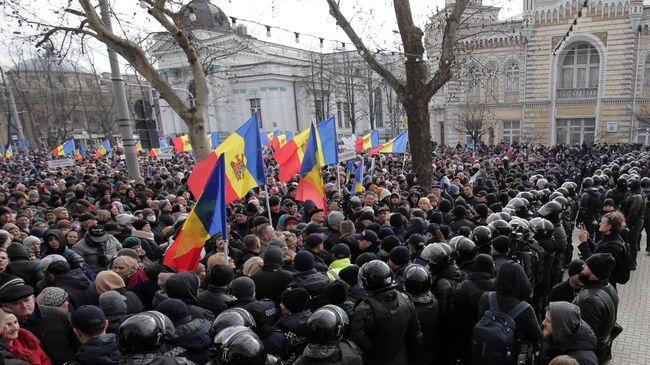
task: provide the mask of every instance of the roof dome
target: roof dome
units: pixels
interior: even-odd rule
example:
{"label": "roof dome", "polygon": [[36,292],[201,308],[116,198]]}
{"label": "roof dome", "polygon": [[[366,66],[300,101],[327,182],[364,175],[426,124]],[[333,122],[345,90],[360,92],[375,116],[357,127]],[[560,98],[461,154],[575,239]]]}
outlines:
{"label": "roof dome", "polygon": [[[181,11],[183,12],[181,22],[184,28],[192,30],[203,30],[224,33],[232,32],[228,18],[223,11],[208,0],[193,0]],[[196,20],[192,21],[189,19],[192,10],[196,16]]]}

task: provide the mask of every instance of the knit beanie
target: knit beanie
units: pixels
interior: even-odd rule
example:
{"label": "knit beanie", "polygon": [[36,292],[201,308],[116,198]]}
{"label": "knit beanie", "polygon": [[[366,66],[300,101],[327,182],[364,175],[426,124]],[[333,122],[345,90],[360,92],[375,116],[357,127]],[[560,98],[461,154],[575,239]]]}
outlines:
{"label": "knit beanie", "polygon": [[571,276],[578,274],[582,272],[585,262],[582,260],[578,259],[574,259],[574,260],[570,262],[568,269],[568,275]]}
{"label": "knit beanie", "polygon": [[209,278],[208,282],[212,285],[218,287],[223,287],[228,285],[232,282],[234,277],[234,273],[232,269],[228,266],[223,264],[219,264],[212,267],[209,271]]}
{"label": "knit beanie", "polygon": [[137,237],[133,236],[126,238],[122,244],[122,247],[125,248],[132,248],[137,246],[141,246],[141,239]]}
{"label": "knit beanie", "polygon": [[485,273],[494,274],[494,262],[493,258],[489,255],[485,254],[479,254],[476,258],[474,264],[474,272],[481,272]]}
{"label": "knit beanie", "polygon": [[233,280],[231,287],[231,291],[232,295],[239,299],[244,298],[249,298],[255,296],[255,282],[250,278],[245,276],[241,276]]}
{"label": "knit beanie", "polygon": [[610,253],[598,253],[594,254],[587,259],[585,263],[589,268],[592,273],[598,278],[602,280],[604,279],[608,279],[610,275],[612,270],[616,264],[616,261]]}
{"label": "knit beanie", "polygon": [[294,267],[299,271],[307,271],[313,269],[315,264],[314,256],[310,252],[306,251],[299,251],[294,258]]}
{"label": "knit beanie", "polygon": [[350,286],[352,286],[356,285],[358,281],[358,278],[359,266],[355,265],[351,265],[344,268],[338,273],[340,279],[346,283]]}
{"label": "knit beanie", "polygon": [[177,326],[190,322],[192,319],[187,306],[184,302],[178,299],[166,299],[160,302],[156,308],[156,311],[160,312],[168,317],[172,322],[176,326]]}
{"label": "knit beanie", "polygon": [[295,288],[291,289],[287,289],[282,293],[281,298],[281,302],[291,313],[295,313],[303,311],[308,308],[309,295],[306,289],[302,288]]}
{"label": "knit beanie", "polygon": [[114,290],[110,290],[101,294],[99,297],[99,306],[104,312],[108,316],[118,315],[122,315],[127,314],[128,310],[127,309],[126,297]]}
{"label": "knit beanie", "polygon": [[492,241],[492,248],[499,253],[505,253],[509,250],[510,246],[508,238],[504,236],[496,236]]}
{"label": "knit beanie", "polygon": [[389,257],[392,262],[396,265],[400,266],[408,264],[410,262],[411,254],[408,248],[404,246],[396,246],[390,250]]}

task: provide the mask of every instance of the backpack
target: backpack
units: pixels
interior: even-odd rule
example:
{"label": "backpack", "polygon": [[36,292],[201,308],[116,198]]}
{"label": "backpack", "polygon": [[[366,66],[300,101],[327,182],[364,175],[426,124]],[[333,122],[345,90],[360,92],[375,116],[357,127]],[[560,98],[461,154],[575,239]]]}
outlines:
{"label": "backpack", "polygon": [[488,296],[489,308],[473,329],[472,340],[472,363],[484,365],[501,365],[512,364],[514,360],[518,355],[515,351],[516,343],[516,326],[515,319],[527,309],[531,306],[523,300],[507,314],[500,311],[497,301],[496,292],[488,292]]}

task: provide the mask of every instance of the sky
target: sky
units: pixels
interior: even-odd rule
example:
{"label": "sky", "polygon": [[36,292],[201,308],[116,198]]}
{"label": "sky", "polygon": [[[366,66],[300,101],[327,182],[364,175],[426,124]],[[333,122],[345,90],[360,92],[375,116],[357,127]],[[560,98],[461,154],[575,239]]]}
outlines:
{"label": "sky", "polygon": [[[301,48],[316,50],[319,46],[319,38],[325,38],[324,51],[331,50],[334,46],[341,47],[341,43],[345,41],[347,50],[353,48],[345,33],[338,27],[330,14],[326,0],[212,0],[212,3],[222,9],[228,17],[237,17],[237,24],[245,24],[250,35],[259,39]],[[370,49],[381,49],[396,50],[399,43],[398,35],[394,32],[397,28],[392,0],[341,0],[343,12],[360,34]],[[139,5],[138,0],[109,0],[120,22],[113,21],[114,31],[121,35],[125,33],[130,37],[143,36],[150,32],[161,30],[160,26]],[[7,54],[16,54],[21,47],[26,53],[34,51],[33,42],[27,42],[20,38],[35,31],[21,27],[9,18],[10,26],[4,27],[0,32],[4,41],[0,41],[0,65],[9,66]],[[18,10],[27,17],[52,24],[58,24],[62,8],[67,4],[67,0],[39,0],[19,1],[15,0],[19,5]],[[444,0],[411,0],[412,13],[416,24],[423,29],[429,16],[435,13],[437,7],[444,7]],[[98,72],[110,70],[105,46],[97,41],[86,42],[86,51],[92,54],[92,59]],[[521,12],[523,0],[484,0],[484,3],[501,7],[500,17],[506,19]],[[267,37],[266,25],[271,26],[271,36]],[[299,44],[295,42],[295,32],[300,33]],[[75,18],[66,14],[66,20],[71,21]],[[22,31],[20,35],[14,34],[16,30]],[[124,69],[127,62],[121,60]]]}

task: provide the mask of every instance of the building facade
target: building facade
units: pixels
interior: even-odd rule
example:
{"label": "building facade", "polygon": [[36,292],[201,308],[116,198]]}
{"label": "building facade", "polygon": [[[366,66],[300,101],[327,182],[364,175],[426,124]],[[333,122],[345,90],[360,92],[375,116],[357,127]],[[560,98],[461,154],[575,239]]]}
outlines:
{"label": "building facade", "polygon": [[[199,51],[208,80],[210,99],[206,128],[208,132],[219,132],[227,136],[254,113],[258,112],[261,130],[301,131],[313,123],[332,116],[336,117],[339,133],[360,135],[376,128],[384,138],[392,138],[401,127],[404,114],[391,89],[366,64],[356,52],[341,49],[326,53],[301,49],[257,39],[247,34],[245,25],[232,25],[226,14],[207,0],[193,0],[186,7],[183,20],[185,29],[191,31],[193,39],[198,39]],[[156,58],[159,71],[175,89],[178,95],[190,103],[193,96],[192,76],[182,51],[169,42],[166,34],[157,34],[157,42],[147,51]],[[187,126],[162,98],[160,104],[162,134],[169,135],[187,133]],[[391,57],[379,55],[384,63]],[[193,20],[188,19],[192,8]]]}
{"label": "building facade", "polygon": [[[512,142],[554,144],[626,143],[631,142],[650,143],[650,135],[647,115],[650,107],[650,8],[639,1],[590,1],[584,3],[574,0],[524,0],[524,11],[522,15],[504,21],[498,19],[499,8],[482,5],[480,1],[472,2],[465,13],[467,20],[461,30],[459,60],[454,78],[430,102],[432,136],[443,144],[471,143],[468,133],[468,120],[480,108],[482,143]],[[426,31],[428,55],[434,60],[441,36],[434,20]]]}

